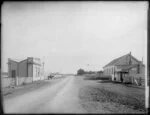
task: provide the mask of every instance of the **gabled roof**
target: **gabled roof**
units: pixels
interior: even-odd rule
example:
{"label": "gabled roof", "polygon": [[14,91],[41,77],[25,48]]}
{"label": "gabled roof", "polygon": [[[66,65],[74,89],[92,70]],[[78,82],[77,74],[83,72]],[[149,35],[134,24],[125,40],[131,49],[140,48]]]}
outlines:
{"label": "gabled roof", "polygon": [[140,61],[134,57],[129,53],[113,60],[102,68],[113,65],[117,66],[120,65],[129,65],[130,63],[130,58],[131,60],[132,65],[137,64],[142,62]]}
{"label": "gabled roof", "polygon": [[8,58],[8,60],[15,62],[20,63],[26,60],[28,59],[20,60],[22,59],[16,59]]}
{"label": "gabled roof", "polygon": [[21,59],[17,59],[7,58],[12,61],[19,62],[21,61]]}

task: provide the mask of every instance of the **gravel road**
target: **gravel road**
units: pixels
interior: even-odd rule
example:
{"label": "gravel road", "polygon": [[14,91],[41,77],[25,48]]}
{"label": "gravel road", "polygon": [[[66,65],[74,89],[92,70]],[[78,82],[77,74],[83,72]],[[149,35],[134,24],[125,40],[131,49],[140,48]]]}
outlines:
{"label": "gravel road", "polygon": [[[111,92],[111,101],[117,98],[122,99],[124,103],[125,102],[129,101],[125,97],[125,96],[131,94],[132,98],[128,98],[130,99],[130,103],[128,102],[128,105],[137,106],[138,102],[140,106],[144,101],[141,100],[142,99],[144,98],[144,90],[142,89],[138,89],[127,87],[123,85],[101,82],[98,80],[84,80],[84,76],[70,76],[62,78],[60,81],[54,83],[54,80],[48,81],[50,85],[46,85],[41,88],[36,88],[36,90],[32,90],[24,93],[19,93],[19,95],[15,94],[9,97],[8,96],[4,96],[4,112],[7,113],[28,113],[28,114],[32,113],[36,114],[37,113],[86,113],[143,113],[143,111],[137,110],[136,110],[132,107],[127,106],[123,105],[119,102],[110,102],[106,101],[110,98],[108,94],[110,95],[110,91],[113,92],[112,94]],[[122,96],[116,97],[115,96],[117,95],[112,95],[116,91]],[[141,97],[139,102],[136,97]],[[106,99],[105,102],[99,100],[103,100]],[[103,93],[106,94],[104,97]]]}
{"label": "gravel road", "polygon": [[75,76],[68,76],[58,83],[49,87],[47,86],[44,88],[30,92],[8,99],[4,99],[4,112],[7,113],[84,113],[86,112],[82,107],[79,102],[78,93],[78,86],[74,83],[75,81]]}

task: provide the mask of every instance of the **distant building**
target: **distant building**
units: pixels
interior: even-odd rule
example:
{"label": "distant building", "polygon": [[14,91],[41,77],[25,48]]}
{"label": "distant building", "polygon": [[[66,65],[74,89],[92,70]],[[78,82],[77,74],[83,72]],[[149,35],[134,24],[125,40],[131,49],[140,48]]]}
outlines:
{"label": "distant building", "polygon": [[49,74],[52,75],[55,77],[63,77],[61,76],[63,75],[58,72],[54,72]]}
{"label": "distant building", "polygon": [[8,61],[8,77],[32,77],[33,81],[42,79],[43,77],[44,79],[44,62],[43,64],[39,58],[28,57],[27,59],[20,61],[12,59],[9,58]]}
{"label": "distant building", "polygon": [[131,55],[131,51],[130,53],[120,57],[113,60],[109,63],[103,67],[104,71],[105,76],[106,75],[108,75],[112,76],[112,80],[123,81],[124,78],[128,76],[132,76],[136,77],[140,76],[143,80],[144,79],[145,73],[145,66],[142,61],[137,60],[136,58]]}

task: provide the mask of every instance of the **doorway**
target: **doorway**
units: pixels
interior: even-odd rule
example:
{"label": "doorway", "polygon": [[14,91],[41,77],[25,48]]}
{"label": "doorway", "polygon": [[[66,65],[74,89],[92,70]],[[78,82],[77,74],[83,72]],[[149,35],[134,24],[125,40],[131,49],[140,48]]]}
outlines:
{"label": "doorway", "polygon": [[15,78],[16,76],[16,70],[12,70],[12,77]]}

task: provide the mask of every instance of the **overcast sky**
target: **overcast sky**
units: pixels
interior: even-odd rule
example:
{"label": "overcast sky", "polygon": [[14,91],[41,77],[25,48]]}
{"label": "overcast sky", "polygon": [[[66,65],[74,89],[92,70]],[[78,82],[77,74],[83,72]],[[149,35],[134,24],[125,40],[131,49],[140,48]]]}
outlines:
{"label": "overcast sky", "polygon": [[[142,60],[142,56],[144,59],[144,63],[146,62],[147,46],[147,16],[148,2],[19,2],[5,2],[2,6],[2,70],[7,72],[7,66],[8,58],[22,59],[22,60],[28,57],[37,57],[41,58],[45,60],[45,68],[46,72],[76,73],[76,71],[80,68],[87,70],[102,70],[102,67],[108,63],[113,59],[131,52],[137,59]],[[87,66],[88,63],[91,66]]]}

